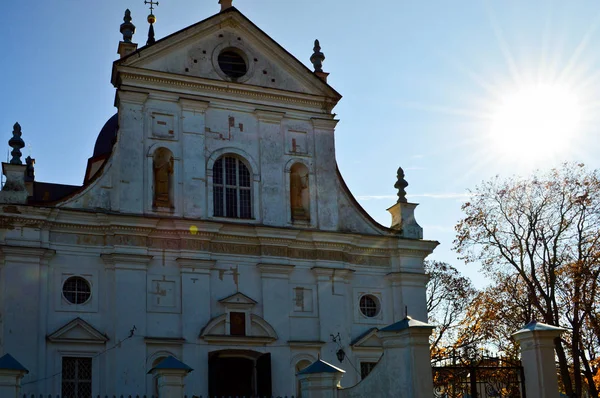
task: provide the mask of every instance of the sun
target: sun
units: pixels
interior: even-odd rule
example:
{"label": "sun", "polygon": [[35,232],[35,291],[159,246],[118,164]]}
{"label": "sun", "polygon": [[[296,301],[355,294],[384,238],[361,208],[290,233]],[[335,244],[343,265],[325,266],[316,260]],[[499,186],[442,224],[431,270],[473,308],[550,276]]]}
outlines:
{"label": "sun", "polygon": [[571,143],[581,118],[581,110],[577,96],[569,89],[560,85],[548,85],[539,84],[521,88],[501,98],[493,114],[490,135],[493,150],[499,155],[512,160],[517,160],[525,162],[533,162],[565,155]]}

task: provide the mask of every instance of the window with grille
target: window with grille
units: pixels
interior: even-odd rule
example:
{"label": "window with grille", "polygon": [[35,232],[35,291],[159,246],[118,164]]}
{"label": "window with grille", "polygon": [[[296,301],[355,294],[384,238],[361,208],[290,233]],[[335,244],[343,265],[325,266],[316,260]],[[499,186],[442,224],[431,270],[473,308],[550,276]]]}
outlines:
{"label": "window with grille", "polygon": [[91,295],[91,287],[89,283],[85,278],[77,276],[73,276],[68,278],[64,283],[62,288],[64,298],[71,304],[82,304],[88,301]]}
{"label": "window with grille", "polygon": [[92,395],[92,358],[80,357],[62,357],[62,398],[90,398]]}
{"label": "window with grille", "polygon": [[235,79],[244,76],[247,72],[247,66],[246,62],[242,56],[237,50],[231,49],[226,49],[219,54],[218,58],[218,62],[219,66],[223,72],[228,76]]}
{"label": "window with grille", "polygon": [[371,295],[363,295],[360,299],[360,310],[363,315],[370,318],[377,316],[379,313],[380,308],[379,301],[375,296]]}
{"label": "window with grille", "polygon": [[225,156],[218,159],[215,163],[213,169],[213,208],[214,216],[219,217],[239,218],[248,219],[252,218],[251,203],[251,182],[250,173],[248,168],[241,159],[231,156]]}
{"label": "window with grille", "polygon": [[361,362],[360,365],[361,380],[367,377],[371,372],[375,366],[376,366],[377,362]]}

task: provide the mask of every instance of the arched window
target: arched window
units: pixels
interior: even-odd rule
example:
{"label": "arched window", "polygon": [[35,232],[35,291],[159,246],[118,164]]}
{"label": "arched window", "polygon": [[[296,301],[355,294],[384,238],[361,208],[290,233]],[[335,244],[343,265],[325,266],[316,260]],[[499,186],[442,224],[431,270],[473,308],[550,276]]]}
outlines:
{"label": "arched window", "polygon": [[223,217],[248,219],[252,218],[251,181],[251,176],[248,168],[244,162],[240,158],[230,155],[225,155],[216,160],[213,167],[213,213],[215,217]]}

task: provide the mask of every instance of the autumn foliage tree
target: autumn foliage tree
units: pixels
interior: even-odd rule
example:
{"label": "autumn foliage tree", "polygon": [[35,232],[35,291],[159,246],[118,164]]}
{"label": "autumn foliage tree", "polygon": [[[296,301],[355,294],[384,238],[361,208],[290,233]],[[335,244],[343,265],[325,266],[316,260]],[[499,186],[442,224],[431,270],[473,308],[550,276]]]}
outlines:
{"label": "autumn foliage tree", "polygon": [[[567,395],[581,397],[585,390],[591,397],[598,397],[598,379],[600,336],[599,280],[600,272],[600,178],[597,170],[589,171],[583,164],[565,164],[560,168],[544,173],[537,173],[528,178],[491,179],[475,188],[470,201],[462,206],[464,216],[456,226],[455,248],[466,263],[480,263],[493,282],[487,297],[479,297],[497,317],[508,308],[512,308],[507,317],[519,316],[566,328],[571,332],[555,340],[555,344],[562,385]],[[485,300],[502,300],[503,305],[495,308]]]}

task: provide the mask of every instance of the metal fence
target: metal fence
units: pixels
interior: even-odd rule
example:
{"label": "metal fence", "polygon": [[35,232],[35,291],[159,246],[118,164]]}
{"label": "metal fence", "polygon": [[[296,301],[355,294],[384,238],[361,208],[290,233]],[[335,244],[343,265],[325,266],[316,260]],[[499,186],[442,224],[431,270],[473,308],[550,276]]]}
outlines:
{"label": "metal fence", "polygon": [[[23,398],[161,398],[156,395],[146,395],[148,394],[138,395],[125,394],[117,395],[99,395],[95,396],[80,394],[78,396],[71,394],[23,394]],[[184,395],[183,398],[300,398],[293,395],[283,395],[261,396],[218,396],[188,395]]]}

